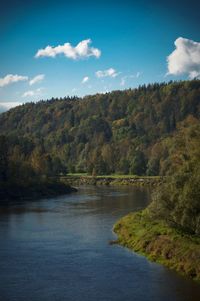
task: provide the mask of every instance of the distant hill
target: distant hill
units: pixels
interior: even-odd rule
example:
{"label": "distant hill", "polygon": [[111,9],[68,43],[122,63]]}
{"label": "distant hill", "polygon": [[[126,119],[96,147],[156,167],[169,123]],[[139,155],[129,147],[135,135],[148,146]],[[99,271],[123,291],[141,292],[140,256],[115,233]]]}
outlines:
{"label": "distant hill", "polygon": [[16,161],[20,160],[29,163],[34,170],[51,175],[68,172],[87,172],[91,174],[109,174],[113,173],[147,175],[164,175],[173,171],[189,155],[188,144],[199,139],[200,99],[200,80],[186,81],[144,85],[137,88],[121,91],[114,91],[110,93],[87,96],[83,98],[69,97],[59,99],[53,98],[47,101],[41,101],[37,103],[28,103],[10,110],[0,115],[0,135],[6,136],[8,147],[9,158]]}

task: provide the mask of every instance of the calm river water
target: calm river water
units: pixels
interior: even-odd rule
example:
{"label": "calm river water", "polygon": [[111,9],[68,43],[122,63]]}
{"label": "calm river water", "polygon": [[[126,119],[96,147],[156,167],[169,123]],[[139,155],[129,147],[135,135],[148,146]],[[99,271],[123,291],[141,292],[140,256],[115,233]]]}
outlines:
{"label": "calm river water", "polygon": [[79,189],[78,193],[52,199],[18,204],[0,208],[0,301],[115,301],[200,301],[200,285],[176,274],[160,265],[150,262],[145,258],[117,245],[109,245],[108,241],[116,238],[112,231],[112,227],[116,220],[129,212],[143,208],[148,204],[149,195],[147,191],[131,187],[127,188],[97,187],[85,187]]}

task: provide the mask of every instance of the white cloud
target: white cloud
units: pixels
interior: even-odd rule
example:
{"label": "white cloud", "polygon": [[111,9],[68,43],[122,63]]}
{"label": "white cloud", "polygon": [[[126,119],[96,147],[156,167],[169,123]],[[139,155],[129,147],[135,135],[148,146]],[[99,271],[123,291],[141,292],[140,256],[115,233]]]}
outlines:
{"label": "white cloud", "polygon": [[25,81],[29,79],[27,78],[29,77],[25,76],[18,75],[9,74],[7,75],[3,78],[0,78],[0,87],[3,87],[10,84],[21,81]]}
{"label": "white cloud", "polygon": [[74,47],[69,43],[64,43],[63,45],[59,45],[55,47],[49,46],[43,49],[39,49],[36,54],[35,56],[36,58],[41,57],[51,57],[53,58],[60,54],[64,54],[66,57],[74,60],[78,59],[85,58],[92,56],[99,58],[102,52],[98,49],[93,47],[88,46],[92,43],[91,39],[87,39],[80,42]]}
{"label": "white cloud", "polygon": [[31,90],[27,91],[23,93],[22,97],[33,96],[35,95],[35,91]]}
{"label": "white cloud", "polygon": [[127,77],[131,78],[139,78],[142,74],[143,73],[138,71],[136,74],[133,74]]}
{"label": "white cloud", "polygon": [[103,71],[100,71],[100,70],[96,72],[96,76],[99,78],[106,77],[112,77],[114,78],[120,74],[121,73],[117,73],[117,71],[115,69],[111,68],[108,69]]}
{"label": "white cloud", "polygon": [[42,94],[42,92],[43,88],[39,88],[35,90],[30,90],[23,93],[22,97],[26,97],[41,96]]}
{"label": "white cloud", "polygon": [[45,76],[44,74],[40,74],[36,76],[29,81],[29,85],[31,86],[37,83],[40,83],[42,81],[44,81],[42,80],[46,77]]}
{"label": "white cloud", "polygon": [[18,106],[23,104],[19,102],[0,102],[0,113],[4,112],[12,108]]}
{"label": "white cloud", "polygon": [[120,86],[124,86],[129,79],[135,78],[139,78],[140,77],[142,73],[141,72],[137,72],[136,74],[129,75],[122,77],[120,82]]}
{"label": "white cloud", "polygon": [[128,77],[123,77],[122,79],[121,77],[120,86],[124,86],[126,82],[126,78]]}
{"label": "white cloud", "polygon": [[89,81],[89,77],[87,76],[85,76],[82,81],[82,85],[83,84]]}
{"label": "white cloud", "polygon": [[186,74],[188,75],[190,79],[195,78],[195,77],[200,78],[200,43],[187,39],[180,37],[176,39],[174,43],[176,48],[167,58],[168,69],[168,73],[166,74],[177,75],[181,75]]}

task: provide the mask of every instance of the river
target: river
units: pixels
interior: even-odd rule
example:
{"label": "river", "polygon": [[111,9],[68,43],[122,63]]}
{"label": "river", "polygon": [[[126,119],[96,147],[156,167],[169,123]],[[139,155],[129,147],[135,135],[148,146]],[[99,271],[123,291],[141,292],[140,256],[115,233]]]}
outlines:
{"label": "river", "polygon": [[149,194],[147,190],[139,188],[129,187],[81,187],[77,193],[52,199],[30,202],[23,202],[0,208],[0,301],[115,301],[200,301],[200,285],[158,264],[150,262],[146,258],[117,245],[109,245],[109,241],[115,238],[112,229],[113,224],[121,217],[129,212],[144,208],[148,204]]}

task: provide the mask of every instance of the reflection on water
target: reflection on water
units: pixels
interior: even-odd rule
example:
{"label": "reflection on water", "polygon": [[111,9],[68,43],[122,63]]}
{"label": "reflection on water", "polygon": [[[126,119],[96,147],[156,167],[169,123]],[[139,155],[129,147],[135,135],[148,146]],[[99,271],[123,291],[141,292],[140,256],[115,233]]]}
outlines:
{"label": "reflection on water", "polygon": [[150,262],[143,257],[131,252],[124,248],[114,245],[110,246],[108,242],[114,238],[112,227],[116,220],[130,211],[142,209],[148,204],[149,193],[143,189],[128,187],[89,187],[80,189],[78,193],[52,199],[33,202],[19,203],[0,208],[0,301],[32,301],[45,300],[88,301],[123,301],[152,301],[193,301],[200,300],[200,285],[176,274],[160,265]]}

